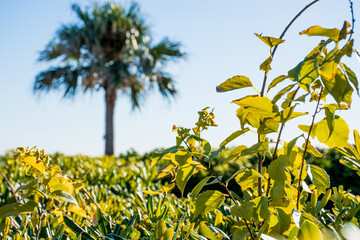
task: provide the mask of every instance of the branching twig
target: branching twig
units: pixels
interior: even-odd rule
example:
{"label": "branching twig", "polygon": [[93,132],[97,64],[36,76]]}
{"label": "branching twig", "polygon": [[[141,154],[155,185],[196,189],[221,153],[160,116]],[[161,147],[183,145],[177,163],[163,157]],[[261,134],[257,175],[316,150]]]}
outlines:
{"label": "branching twig", "polygon": [[10,183],[10,182],[2,170],[0,170],[0,173],[9,187],[13,195],[16,202],[18,202],[18,199],[16,193],[14,189]]}
{"label": "branching twig", "polygon": [[[305,11],[311,6],[321,0],[314,0],[309,4],[304,7],[289,23],[285,28],[281,34],[279,38],[280,39],[282,39],[283,38],[290,27],[301,14]],[[267,79],[268,73],[270,71],[265,71],[263,81],[261,92],[261,97],[263,97],[264,96]],[[259,153],[258,155],[258,171],[261,175],[262,173],[262,162],[263,160],[261,155]],[[260,177],[258,180],[258,195],[261,196],[262,192],[262,187],[261,189],[262,183],[262,181]],[[278,45],[276,45],[271,53],[271,57],[275,57],[274,56],[278,47]],[[258,142],[260,142],[260,134],[258,137]],[[270,177],[269,180],[270,182]]]}
{"label": "branching twig", "polygon": [[[195,157],[199,163],[207,169],[211,174],[213,176],[217,179],[219,183],[225,190],[228,194],[232,201],[236,204],[238,203],[224,182],[221,181],[221,180],[211,168],[201,161],[199,157],[193,153],[193,152],[187,142],[181,137],[183,142],[186,146],[191,155]],[[255,238],[248,224],[246,219],[243,219],[246,226],[251,237],[251,239],[255,240]]]}
{"label": "branching twig", "polygon": [[[279,145],[282,133],[283,130],[285,126],[285,123],[282,123],[280,127],[279,133],[277,139],[273,154],[272,155],[272,161],[276,160],[277,152]],[[297,88],[293,94],[291,99],[290,100],[288,107],[290,107],[293,101],[294,100],[297,93],[300,88],[301,87],[297,87]],[[268,180],[266,194],[267,198],[269,196],[270,186],[270,182],[271,178],[269,176]]]}
{"label": "branching twig", "polygon": [[321,87],[319,95],[319,99],[318,99],[314,114],[312,120],[308,133],[308,135],[305,144],[304,151],[301,164],[299,179],[298,191],[297,198],[297,209],[299,209],[300,192],[301,186],[301,181],[302,175],[305,159],[305,154],[306,156],[309,140],[314,123],[316,114],[317,114],[319,105],[321,98],[323,87]]}
{"label": "branching twig", "polygon": [[352,0],[349,0],[350,5],[350,9],[352,18],[352,22],[351,26],[352,26],[350,35],[348,40],[349,42],[352,38],[352,36],[354,31],[355,17],[354,18],[353,4]]}
{"label": "branching twig", "polygon": [[[97,208],[101,211],[101,208],[100,207],[96,202],[86,190],[85,188],[81,188],[81,189],[85,194],[87,197],[88,198],[95,204]],[[66,176],[73,181],[75,181],[72,177]]]}

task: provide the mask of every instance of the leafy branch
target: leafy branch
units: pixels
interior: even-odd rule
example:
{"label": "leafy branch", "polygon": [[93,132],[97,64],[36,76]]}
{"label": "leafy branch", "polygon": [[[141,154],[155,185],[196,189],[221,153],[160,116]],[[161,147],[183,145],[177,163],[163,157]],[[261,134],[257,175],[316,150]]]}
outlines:
{"label": "leafy branch", "polygon": [[[314,1],[307,5],[299,12],[294,17],[285,28],[281,34],[279,38],[279,39],[283,39],[283,38],[290,27],[296,20],[296,19],[302,15],[302,13],[306,11],[307,9],[320,0],[314,0]],[[266,70],[264,74],[263,82],[260,95],[263,97],[265,93],[265,89],[269,70]],[[262,173],[262,163],[263,159],[261,155],[257,153],[258,159],[258,171],[261,175]],[[262,194],[262,179],[258,177],[258,195],[261,196]],[[272,62],[272,60],[278,47],[278,45],[276,45],[273,50],[272,49],[270,56]],[[283,126],[282,124],[280,131],[279,137],[280,137]],[[260,143],[260,133],[258,136],[258,143]],[[266,194],[268,197],[269,186]],[[270,181],[270,177],[268,181],[268,187],[269,185]],[[278,138],[277,145],[278,145],[279,140]],[[273,155],[273,159],[274,161],[274,157]],[[276,155],[276,150],[275,153]]]}
{"label": "leafy branch", "polygon": [[[231,199],[234,203],[234,204],[238,204],[236,200],[227,186],[217,175],[211,168],[201,161],[201,159],[195,154],[193,152],[190,147],[184,139],[182,138],[183,143],[185,144],[188,150],[191,154],[193,156],[197,159],[198,162],[210,172],[212,176],[214,176],[219,183],[225,190],[228,194]],[[255,238],[250,228],[246,219],[243,219],[244,222],[246,226],[251,237],[251,239],[255,239]]]}
{"label": "leafy branch", "polygon": [[296,206],[298,210],[299,208],[300,193],[301,188],[302,174],[304,166],[306,153],[307,153],[308,145],[311,134],[312,129],[314,125],[316,114],[318,113],[318,109],[321,98],[322,93],[323,89],[323,86],[321,86],[319,96],[315,110],[314,114],[313,115],[311,124],[309,129],[307,138],[305,142],[304,152],[303,152],[301,165],[300,170],[299,181],[297,191],[297,201]]}

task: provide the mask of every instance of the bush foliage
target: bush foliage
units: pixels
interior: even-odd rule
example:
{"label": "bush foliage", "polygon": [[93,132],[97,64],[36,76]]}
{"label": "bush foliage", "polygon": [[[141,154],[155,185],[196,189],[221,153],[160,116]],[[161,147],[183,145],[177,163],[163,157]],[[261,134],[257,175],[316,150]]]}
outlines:
{"label": "bush foliage", "polygon": [[[338,114],[339,110],[346,110],[350,108],[353,93],[359,91],[356,74],[342,61],[354,52],[352,34],[349,23],[345,22],[341,28],[330,29],[314,26],[302,31],[302,35],[321,36],[323,40],[296,66],[267,84],[267,79],[277,47],[284,42],[283,38],[288,26],[279,39],[255,34],[259,39],[269,47],[270,55],[259,67],[265,73],[262,88],[259,92],[248,77],[240,75],[230,78],[217,87],[218,93],[246,88],[253,89],[253,93],[232,101],[239,107],[236,113],[241,127],[216,147],[202,137],[203,131],[216,126],[214,113],[207,108],[198,112],[199,117],[193,128],[174,126],[173,130],[176,134],[176,145],[141,159],[135,154],[120,158],[111,157],[91,158],[84,156],[66,157],[58,154],[51,157],[35,148],[18,148],[15,152],[2,158],[1,165],[1,174],[4,180],[1,184],[0,215],[1,238],[8,239],[138,239],[163,240],[190,239],[210,240],[225,239],[295,239],[351,239],[359,233],[360,196],[355,185],[354,194],[340,186],[331,186],[329,172],[338,180],[346,171],[339,173],[326,160],[327,156],[332,156],[348,169],[348,173],[360,173],[360,135],[354,130],[354,143],[348,143],[350,131],[348,125]],[[287,143],[281,137],[287,123],[300,116],[306,124],[299,125],[299,134]],[[234,139],[256,133],[258,141],[249,146],[241,145],[231,149],[227,147]],[[325,155],[314,147],[315,139],[331,148]],[[297,110],[303,105],[312,110],[311,114]]]}

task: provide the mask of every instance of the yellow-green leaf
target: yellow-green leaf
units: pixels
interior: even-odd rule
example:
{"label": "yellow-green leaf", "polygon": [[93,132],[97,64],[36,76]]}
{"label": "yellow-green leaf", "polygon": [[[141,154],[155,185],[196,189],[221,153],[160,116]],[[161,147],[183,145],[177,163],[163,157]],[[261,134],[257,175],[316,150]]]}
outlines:
{"label": "yellow-green leaf", "polygon": [[288,78],[288,76],[282,75],[276,78],[269,84],[267,92],[268,91],[269,93],[270,89],[271,89],[277,86],[277,84],[278,84],[282,82],[286,79]]}
{"label": "yellow-green leaf", "polygon": [[255,170],[253,169],[248,169],[248,168],[241,172],[235,177],[236,182],[240,185],[240,186],[243,192],[244,191],[249,188],[251,188],[257,184],[258,178],[263,178],[263,176]]}
{"label": "yellow-green leaf", "polygon": [[218,236],[206,225],[206,221],[202,221],[201,223],[200,221],[199,229],[201,234],[207,238],[211,240],[220,240],[222,239],[222,235],[221,234]]}
{"label": "yellow-green leaf", "polygon": [[262,36],[256,33],[253,33],[261,40],[271,48],[284,42],[286,40],[271,37],[267,36]]}
{"label": "yellow-green leaf", "polygon": [[313,26],[307,29],[299,33],[301,34],[305,34],[309,36],[321,36],[328,37],[335,41],[337,41],[339,40],[340,30],[336,28],[331,29],[323,28],[319,26]]}
{"label": "yellow-green leaf", "polygon": [[45,175],[45,167],[43,163],[44,162],[39,161],[39,163],[36,159],[36,157],[25,157],[21,159],[22,161],[31,166],[39,171],[43,174]]}
{"label": "yellow-green leaf", "polygon": [[177,185],[183,194],[185,187],[185,186],[188,180],[189,180],[193,173],[195,169],[195,166],[191,164],[189,164],[181,166],[177,172],[176,181],[176,185]]}
{"label": "yellow-green leaf", "polygon": [[221,192],[214,190],[208,190],[198,195],[195,202],[195,209],[193,219],[195,219],[200,215],[207,212],[212,211],[218,208],[222,205],[225,200],[225,196]]}
{"label": "yellow-green leaf", "polygon": [[244,128],[246,129],[239,130],[233,133],[229,136],[221,143],[219,147],[222,147],[226,145],[230,142],[232,141],[243,134],[249,131],[250,129],[248,128]]}
{"label": "yellow-green leaf", "polygon": [[220,85],[216,87],[216,91],[219,92],[224,92],[242,88],[251,87],[253,86],[249,78],[245,76],[242,76],[238,75],[228,79],[224,82],[220,84]]}
{"label": "yellow-green leaf", "polygon": [[331,81],[325,80],[327,79],[322,79],[322,81],[328,91],[338,104],[342,102],[346,103],[349,107],[350,107],[352,100],[351,98],[353,90],[352,86],[350,85],[345,76],[338,68],[336,75]]}
{"label": "yellow-green leaf", "polygon": [[272,61],[272,56],[269,57],[261,64],[259,68],[261,68],[259,69],[266,72],[271,70],[271,65],[270,65]]}
{"label": "yellow-green leaf", "polygon": [[247,220],[251,220],[253,212],[253,209],[255,205],[255,203],[251,202],[246,202],[239,205],[233,205],[230,209],[231,214],[237,217],[239,217],[243,218]]}
{"label": "yellow-green leaf", "polygon": [[1,219],[7,217],[12,216],[14,217],[19,215],[28,213],[33,212],[35,207],[37,207],[37,203],[36,203],[33,201],[28,201],[28,202],[24,204],[22,203],[13,203],[7,204],[1,207],[0,208],[0,217]]}
{"label": "yellow-green leaf", "polygon": [[323,238],[320,229],[313,223],[307,220],[305,220],[301,225],[298,237],[299,240],[323,240]]}
{"label": "yellow-green leaf", "polygon": [[309,164],[309,168],[307,169],[308,175],[310,179],[316,187],[320,193],[324,192],[326,189],[330,187],[330,180],[329,176],[325,171],[325,170],[315,165],[311,164]]}
{"label": "yellow-green leaf", "polygon": [[316,135],[319,141],[325,144],[330,147],[337,147],[339,148],[348,146],[347,142],[349,137],[349,133],[350,131],[346,121],[338,116],[334,116],[336,117],[333,120],[333,129],[332,133],[331,130],[326,119],[321,120],[321,121],[316,124]]}

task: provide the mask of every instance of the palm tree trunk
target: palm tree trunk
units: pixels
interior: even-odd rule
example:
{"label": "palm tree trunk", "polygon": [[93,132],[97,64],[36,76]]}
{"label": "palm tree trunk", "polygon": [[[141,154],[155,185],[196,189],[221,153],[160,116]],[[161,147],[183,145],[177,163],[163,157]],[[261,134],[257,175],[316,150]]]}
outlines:
{"label": "palm tree trunk", "polygon": [[114,110],[116,99],[116,89],[114,89],[110,87],[109,87],[105,89],[105,100],[106,108],[105,137],[105,155],[113,155],[114,153]]}

